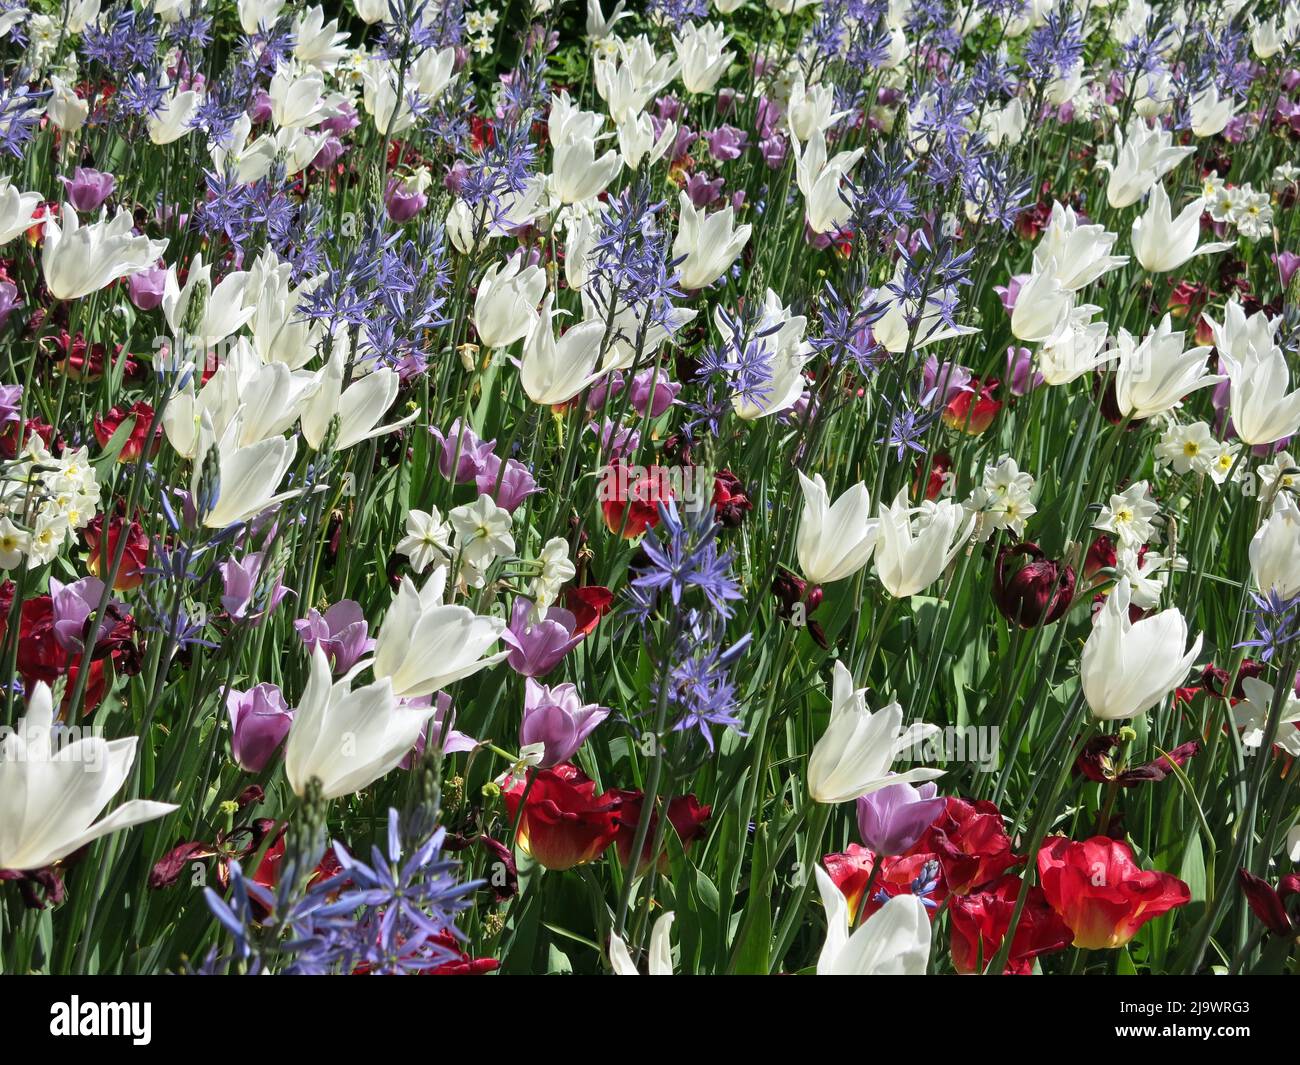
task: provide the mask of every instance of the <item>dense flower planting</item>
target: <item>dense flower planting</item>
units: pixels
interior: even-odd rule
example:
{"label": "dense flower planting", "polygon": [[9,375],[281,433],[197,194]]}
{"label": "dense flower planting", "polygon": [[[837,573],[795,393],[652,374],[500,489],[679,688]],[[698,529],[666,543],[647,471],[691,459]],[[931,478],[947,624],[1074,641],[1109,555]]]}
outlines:
{"label": "dense flower planting", "polygon": [[16,973],[335,974],[1079,974],[1295,972],[1300,921],[1300,430],[1300,7],[1292,0],[503,0],[0,0],[0,970]]}

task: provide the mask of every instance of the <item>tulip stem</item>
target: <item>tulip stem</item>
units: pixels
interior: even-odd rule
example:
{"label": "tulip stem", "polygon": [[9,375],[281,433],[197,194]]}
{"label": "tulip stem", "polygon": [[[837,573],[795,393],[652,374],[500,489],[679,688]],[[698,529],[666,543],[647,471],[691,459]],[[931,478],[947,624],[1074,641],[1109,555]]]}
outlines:
{"label": "tulip stem", "polygon": [[814,877],[813,873],[833,808],[832,804],[817,803],[815,811],[810,820],[810,829],[805,839],[805,846],[801,861],[802,881],[793,900],[782,917],[776,938],[776,945],[771,957],[771,971],[775,972],[787,952],[808,897]]}
{"label": "tulip stem", "polygon": [[[1082,751],[1097,728],[1097,722],[1091,719],[1079,738],[1067,747],[1065,757],[1035,819],[1030,845],[1027,849],[1027,866],[1022,875],[1020,888],[1012,915],[997,954],[986,972],[990,974],[999,975],[1005,972],[1020,919],[1027,901],[1031,884],[1037,877],[1037,854],[1052,818],[1055,805],[1068,778],[1078,753]],[[1074,720],[1084,699],[1081,688],[1067,714],[1067,721]]]}

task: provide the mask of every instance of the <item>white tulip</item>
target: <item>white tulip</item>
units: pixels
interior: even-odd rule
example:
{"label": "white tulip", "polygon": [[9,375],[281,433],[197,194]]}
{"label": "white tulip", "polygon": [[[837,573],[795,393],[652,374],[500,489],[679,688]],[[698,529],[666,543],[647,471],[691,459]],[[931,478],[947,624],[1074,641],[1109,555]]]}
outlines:
{"label": "white tulip", "polygon": [[734,226],[734,209],[730,205],[712,214],[697,210],[685,192],[679,194],[679,228],[673,244],[673,259],[682,258],[678,271],[681,288],[691,290],[703,289],[725,274],[742,252],[752,232],[751,225]]}
{"label": "white tulip", "polygon": [[54,298],[65,300],[77,299],[106,287],[114,281],[152,267],[165,251],[167,240],[155,241],[133,234],[134,222],[130,213],[120,207],[113,220],[107,221],[105,210],[101,209],[99,222],[81,227],[76,212],[65,203],[61,212],[62,226],[51,213],[45,220],[42,270],[47,287]]}
{"label": "white tulip", "polygon": [[1132,241],[1134,253],[1140,264],[1147,270],[1154,273],[1163,273],[1178,269],[1196,256],[1227,250],[1233,246],[1231,242],[1209,242],[1198,247],[1201,216],[1205,208],[1204,198],[1193,199],[1174,219],[1168,197],[1161,183],[1157,182],[1153,187],[1145,214],[1134,220],[1132,227]]}
{"label": "white tulip", "polygon": [[480,280],[474,306],[473,322],[482,342],[488,348],[503,348],[527,336],[538,319],[537,306],[547,288],[545,270],[537,264],[522,268],[522,255],[513,255],[505,264],[493,263]]}
{"label": "white tulip", "polygon": [[851,915],[845,896],[819,863],[815,868],[815,876],[826,913],[827,935],[817,963],[817,975],[867,976],[872,975],[925,975],[929,959],[931,939],[930,919],[924,904],[915,894],[895,895],[850,934]]}
{"label": "white tulip", "polygon": [[1248,552],[1252,572],[1257,586],[1264,595],[1271,593],[1286,601],[1300,594],[1300,511],[1295,500],[1289,493],[1279,492],[1274,498],[1269,516],[1251,540]]}
{"label": "white tulip", "polygon": [[1136,419],[1144,419],[1175,409],[1189,393],[1217,383],[1224,377],[1206,372],[1210,348],[1202,346],[1184,350],[1184,332],[1172,331],[1170,315],[1166,314],[1155,330],[1139,342],[1124,329],[1120,329],[1116,339],[1117,364],[1115,374],[1116,401],[1121,414]]}
{"label": "white tulip", "polygon": [[1172,134],[1157,123],[1153,126],[1141,117],[1134,117],[1125,134],[1116,129],[1115,161],[1104,161],[1098,165],[1110,171],[1107,187],[1107,200],[1112,208],[1123,208],[1136,202],[1183,159],[1195,152],[1195,147],[1173,147]]}
{"label": "white tulip", "polygon": [[562,313],[552,311],[553,295],[548,294],[543,304],[542,311],[525,342],[520,363],[520,380],[525,392],[533,402],[544,405],[567,403],[600,376],[596,369],[605,332],[605,324],[598,320],[585,320],[571,327],[557,339],[553,331],[553,319]]}
{"label": "white tulip", "polygon": [[681,80],[688,93],[700,94],[711,93],[721,76],[725,73],[736,53],[724,50],[730,38],[721,25],[714,23],[699,24],[689,21],[680,36],[674,34],[673,42],[680,66]]}
{"label": "white tulip", "polygon": [[847,802],[893,784],[930,780],[943,775],[943,770],[918,766],[901,773],[893,773],[892,766],[897,754],[923,743],[938,732],[937,726],[917,723],[904,730],[902,726],[903,711],[897,702],[891,703],[873,714],[866,705],[865,690],[855,690],[851,674],[842,661],[834,663],[831,717],[826,731],[815,744],[807,768],[809,795],[817,802],[827,804]]}
{"label": "white tulip", "polygon": [[825,584],[849,577],[867,565],[876,547],[879,523],[872,515],[870,496],[864,483],[859,482],[846,490],[831,505],[822,476],[816,475],[810,479],[798,470],[804,505],[796,540],[796,549],[803,576],[813,584]]}
{"label": "white tulip", "polygon": [[285,745],[284,770],[295,795],[302,797],[312,779],[319,780],[325,800],[357,793],[393,769],[415,745],[424,727],[436,710],[436,702],[426,707],[403,706],[395,697],[387,676],[353,691],[350,676],[334,682],[325,650],[318,645],[312,652],[308,682],[294,714]]}
{"label": "white tulip", "polygon": [[93,735],[68,743],[52,744],[54,718],[50,688],[43,682],[37,682],[30,693],[25,712],[15,728],[0,735],[0,869],[32,871],[46,867],[105,835],[162,817],[177,809],[177,805],[138,799],[127,801],[97,823],[95,818],[126,782],[134,762],[138,738],[132,737],[111,741]]}
{"label": "white tulip", "polygon": [[40,206],[43,198],[40,193],[34,192],[23,193],[15,186],[11,184],[8,177],[0,177],[0,244],[4,244],[21,234],[31,226],[36,209]]}
{"label": "white tulip", "polygon": [[510,651],[487,655],[489,648],[498,641],[507,624],[503,619],[477,615],[465,606],[444,603],[448,568],[438,565],[419,591],[408,577],[404,577],[395,600],[385,616],[377,639],[373,667],[375,676],[391,680],[393,690],[399,697],[410,698],[429,695],[504,659]]}
{"label": "white tulip", "polygon": [[344,389],[345,358],[343,345],[336,343],[328,363],[320,372],[319,385],[302,416],[302,432],[310,448],[318,449],[324,441],[333,418],[337,416],[340,422],[338,436],[333,446],[336,451],[341,451],[365,440],[399,430],[414,420],[420,411],[413,411],[404,418],[384,425],[379,423],[395,400],[400,386],[400,376],[394,369],[381,366],[355,377]]}
{"label": "white tulip", "polygon": [[906,489],[902,489],[889,508],[880,507],[875,563],[876,572],[882,584],[894,598],[904,598],[921,592],[940,577],[969,539],[974,529],[975,516],[958,503],[945,499],[935,502],[927,500],[918,508],[909,508]]}
{"label": "white tulip", "polygon": [[[652,976],[673,975],[670,933],[674,920],[674,913],[669,911],[660,916],[652,929],[647,960],[648,974]],[[611,933],[609,948],[610,963],[615,975],[640,975],[623,940]]]}
{"label": "white tulip", "polygon": [[1120,580],[1096,615],[1081,656],[1081,680],[1084,694],[1094,717],[1105,721],[1137,717],[1155,706],[1185,681],[1202,646],[1201,635],[1187,651],[1187,622],[1177,608],[1171,608],[1133,623],[1129,616],[1131,589],[1127,579]]}
{"label": "white tulip", "polygon": [[804,198],[807,223],[813,232],[821,234],[840,229],[851,217],[852,209],[842,193],[843,180],[865,153],[863,148],[838,153],[828,161],[825,135],[816,129],[801,152],[794,144],[796,181]]}

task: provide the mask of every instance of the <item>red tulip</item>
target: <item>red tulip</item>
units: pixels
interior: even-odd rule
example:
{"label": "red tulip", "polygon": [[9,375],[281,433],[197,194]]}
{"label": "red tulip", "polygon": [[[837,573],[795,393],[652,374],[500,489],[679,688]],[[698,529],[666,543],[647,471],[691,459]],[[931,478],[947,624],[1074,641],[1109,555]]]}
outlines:
{"label": "red tulip", "polygon": [[1145,923],[1191,900],[1187,884],[1165,872],[1140,870],[1127,843],[1100,836],[1081,842],[1053,836],[1038,853],[1039,879],[1047,900],[1074,933],[1074,945],[1088,949],[1112,949],[1126,945]]}
{"label": "red tulip", "polygon": [[[877,911],[887,899],[902,894],[920,894],[926,902],[934,902],[935,908],[926,907],[931,916],[948,895],[939,870],[940,865],[935,854],[918,850],[919,845],[904,855],[883,857],[872,888],[872,896],[861,909],[864,919]],[[863,892],[871,881],[875,855],[871,850],[858,844],[849,844],[846,851],[824,855],[822,862],[830,877],[845,897],[850,914],[857,916]]]}
{"label": "red tulip", "polygon": [[116,591],[126,591],[136,588],[143,582],[150,555],[150,543],[140,524],[134,521],[127,523],[119,516],[114,516],[109,523],[106,555],[101,559],[101,541],[103,537],[103,515],[97,515],[82,531],[88,547],[87,568],[91,574],[102,577],[101,562],[105,571],[109,569],[117,551],[118,540],[125,528],[127,542],[113,586]]}
{"label": "red tulip", "polygon": [[126,408],[116,405],[103,417],[95,416],[93,424],[94,434],[101,447],[106,447],[121,425],[129,419],[135,419],[131,431],[118,455],[117,462],[137,462],[148,449],[148,457],[152,458],[157,452],[161,444],[163,430],[161,421],[155,421],[153,407],[146,402],[139,401]]}
{"label": "red tulip", "polygon": [[[512,821],[518,817],[518,844],[537,862],[548,869],[562,870],[597,859],[613,841],[619,830],[618,816],[621,801],[613,791],[596,796],[594,782],[572,764],[563,763],[552,769],[529,770],[526,778],[511,778],[503,786],[503,796],[508,814]],[[522,799],[522,816],[517,816]]]}
{"label": "red tulip", "polygon": [[983,384],[973,379],[969,386],[957,394],[947,405],[943,414],[943,420],[948,427],[972,435],[978,435],[986,431],[1002,407],[1002,403],[992,396],[999,383],[996,379]]}
{"label": "red tulip", "polygon": [[[981,973],[1001,949],[1022,885],[1021,876],[1008,874],[980,891],[951,898],[950,907],[952,935],[951,946],[953,963],[959,974]],[[1063,950],[1071,944],[1072,932],[1048,903],[1041,888],[1033,885],[1029,892],[1014,935],[1004,974],[1011,975],[1029,975],[1033,958],[1039,955]]]}
{"label": "red tulip", "polygon": [[[674,798],[668,804],[668,818],[685,851],[703,832],[711,814],[711,806],[701,805],[693,794]],[[642,809],[644,794],[638,790],[620,790],[613,793],[619,798],[618,832],[615,840],[620,863],[626,866],[631,854]],[[647,870],[651,859],[651,850],[656,832],[658,814],[653,812],[637,870],[638,875]],[[666,873],[668,868],[666,847],[660,861],[660,871]]]}
{"label": "red tulip", "polygon": [[1023,857],[1012,853],[1011,842],[1003,825],[1001,814],[995,805],[986,801],[971,801],[949,796],[946,809],[913,848],[913,852],[932,851],[940,862],[947,889],[953,894],[965,894],[995,880],[1012,867],[1024,861]]}
{"label": "red tulip", "polygon": [[565,597],[565,606],[575,617],[574,635],[590,633],[613,604],[613,595],[609,588],[595,585],[568,588]]}

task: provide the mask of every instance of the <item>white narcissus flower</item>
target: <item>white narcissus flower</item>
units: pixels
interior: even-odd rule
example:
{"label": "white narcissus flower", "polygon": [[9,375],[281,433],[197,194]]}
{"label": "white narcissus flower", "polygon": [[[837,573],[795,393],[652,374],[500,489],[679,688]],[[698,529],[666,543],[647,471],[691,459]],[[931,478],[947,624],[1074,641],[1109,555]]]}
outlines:
{"label": "white narcissus flower", "polygon": [[453,508],[448,515],[449,521],[457,536],[457,548],[465,562],[476,570],[483,571],[497,558],[514,555],[515,545],[511,532],[513,519],[510,512],[497,505],[489,495],[481,493],[476,501]]}
{"label": "white narcissus flower", "polygon": [[880,505],[875,564],[876,573],[882,584],[893,598],[905,598],[919,593],[939,578],[968,540],[974,529],[975,517],[960,504],[947,499],[936,502],[927,500],[918,508],[909,508],[906,489],[902,488],[889,508]]}
{"label": "white narcissus flower", "polygon": [[1150,497],[1148,482],[1144,480],[1132,484],[1122,492],[1111,496],[1107,505],[1103,507],[1094,528],[1114,534],[1125,547],[1137,548],[1148,542],[1154,531],[1152,520],[1159,512],[1158,504]]}
{"label": "white narcissus flower", "polygon": [[325,650],[318,644],[312,652],[308,682],[293,717],[285,747],[284,771],[295,794],[303,797],[311,780],[319,780],[325,800],[356,793],[395,768],[416,743],[426,723],[436,711],[436,701],[425,707],[407,707],[396,699],[388,677],[352,690],[350,675],[334,683]]}
{"label": "white narcissus flower", "polygon": [[[674,913],[669,911],[660,916],[652,929],[647,960],[648,976],[673,975],[670,932],[674,919]],[[623,940],[616,935],[611,934],[609,946],[609,960],[615,975],[640,975]]]}
{"label": "white narcissus flower", "polygon": [[[184,338],[204,347],[217,344],[242,327],[256,312],[256,304],[245,304],[246,295],[256,296],[247,289],[249,274],[244,271],[231,271],[213,287],[210,280],[211,266],[203,261],[202,253],[197,253],[191,263],[184,286],[179,285],[176,268],[170,266],[165,280],[162,307],[165,317],[175,336]],[[197,321],[188,320],[197,291],[201,313]]]}
{"label": "white narcissus flower", "polygon": [[1135,718],[1157,705],[1186,680],[1203,643],[1200,635],[1187,650],[1187,622],[1176,607],[1134,622],[1130,618],[1131,588],[1127,579],[1121,579],[1097,612],[1082,653],[1080,669],[1083,692],[1094,717],[1103,721]]}
{"label": "white narcissus flower", "polygon": [[373,665],[374,675],[391,679],[394,692],[403,699],[429,695],[504,659],[510,651],[486,654],[507,626],[503,619],[477,615],[466,606],[444,603],[448,567],[438,566],[418,591],[410,579],[404,577],[394,602],[385,615],[377,640]]}
{"label": "white narcissus flower", "polygon": [[1116,130],[1116,149],[1114,162],[1104,161],[1098,165],[1110,171],[1106,192],[1109,205],[1116,209],[1130,206],[1136,202],[1183,159],[1195,152],[1195,147],[1173,147],[1171,133],[1158,124],[1153,125],[1141,117],[1134,117],[1125,133]]}
{"label": "white narcissus flower", "polygon": [[1229,407],[1233,429],[1242,441],[1251,446],[1268,445],[1293,435],[1300,429],[1300,388],[1289,392],[1290,376],[1287,360],[1281,348],[1275,344],[1257,345],[1252,343],[1236,354],[1220,348],[1220,360],[1230,382]]}
{"label": "white narcissus flower", "polygon": [[688,93],[699,94],[711,93],[734,57],[734,53],[724,49],[730,38],[721,25],[714,23],[688,23],[680,36],[674,35],[672,39],[679,62],[681,80]]}
{"label": "white narcissus flower", "polygon": [[408,514],[405,527],[406,535],[397,545],[396,552],[407,556],[414,571],[421,574],[433,563],[448,564],[455,555],[450,545],[451,527],[443,519],[439,510],[435,507],[429,512],[413,509]]}
{"label": "white narcissus flower", "polygon": [[343,345],[336,342],[327,365],[320,372],[318,386],[302,415],[302,432],[309,446],[317,450],[324,441],[331,421],[337,415],[340,423],[338,436],[333,445],[336,451],[341,451],[365,440],[399,430],[414,420],[419,414],[418,408],[400,420],[383,425],[378,424],[395,401],[400,385],[400,376],[395,370],[381,366],[352,380],[345,389],[342,384],[345,370]]}
{"label": "white narcissus flower", "polygon": [[685,192],[679,194],[679,228],[673,244],[673,259],[683,259],[677,268],[682,289],[695,290],[705,288],[724,274],[741,254],[751,235],[752,227],[747,224],[735,227],[734,210],[730,205],[711,214],[696,208]]}
{"label": "white narcissus flower", "polygon": [[1224,376],[1207,373],[1207,362],[1211,349],[1204,346],[1184,350],[1184,332],[1172,330],[1170,315],[1166,314],[1155,330],[1139,342],[1122,327],[1116,337],[1116,361],[1115,379],[1116,401],[1120,414],[1135,419],[1146,419],[1176,408],[1189,393],[1221,382]]}
{"label": "white narcissus flower", "polygon": [[840,152],[828,160],[828,150],[824,134],[818,129],[812,133],[801,152],[794,144],[796,181],[804,198],[806,219],[810,229],[819,234],[832,232],[841,228],[851,217],[852,207],[841,192],[842,181],[864,155],[864,148]]}
{"label": "white narcissus flower", "polygon": [[843,662],[836,660],[833,672],[831,716],[827,729],[814,745],[807,768],[808,791],[814,801],[826,804],[848,802],[890,785],[930,780],[942,776],[944,770],[919,766],[898,774],[892,770],[893,763],[898,754],[923,743],[938,732],[937,726],[917,722],[905,730],[902,726],[903,711],[896,701],[872,713],[866,704],[865,689],[855,690],[851,674]]}
{"label": "white narcissus flower", "polygon": [[1251,540],[1248,551],[1249,559],[1256,585],[1262,594],[1274,593],[1282,600],[1290,600],[1300,593],[1300,511],[1294,498],[1285,492],[1279,492],[1274,498],[1269,516]]}
{"label": "white narcissus flower", "polygon": [[29,872],[46,867],[105,835],[162,817],[177,809],[177,805],[147,800],[130,800],[96,823],[96,817],[126,782],[135,758],[137,736],[110,741],[94,734],[70,743],[51,744],[54,719],[51,691],[45,682],[36,682],[29,697],[23,718],[0,738],[0,869]]}
{"label": "white narcissus flower", "polygon": [[726,342],[740,346],[751,345],[763,349],[770,378],[763,383],[761,393],[743,394],[739,391],[732,397],[732,406],[738,416],[745,420],[752,420],[777,414],[794,406],[806,387],[802,369],[813,356],[813,348],[803,340],[807,322],[806,316],[792,314],[773,290],[767,289],[761,313],[750,337],[736,338],[730,322],[720,309],[715,312],[715,323]]}
{"label": "white narcissus flower", "polygon": [[925,975],[929,959],[932,929],[924,902],[911,893],[894,896],[850,934],[850,926],[853,918],[844,895],[820,864],[815,865],[815,873],[827,920],[827,935],[816,966],[817,975]]}
{"label": "white narcissus flower", "polygon": [[10,183],[9,177],[0,177],[0,244],[4,244],[22,233],[31,226],[34,214],[42,201],[41,193],[34,192],[24,193]]}
{"label": "white narcissus flower", "polygon": [[525,342],[520,363],[520,381],[525,392],[533,402],[542,405],[553,405],[568,402],[597,379],[596,367],[605,333],[604,323],[596,320],[582,321],[570,328],[557,340],[553,331],[553,319],[561,313],[552,311],[553,296],[548,294],[543,304],[542,311]]}
{"label": "white narcissus flower", "polygon": [[1231,242],[1210,242],[1197,247],[1200,231],[1200,221],[1205,205],[1204,199],[1193,199],[1174,219],[1168,197],[1161,183],[1157,182],[1152,188],[1146,212],[1134,220],[1132,227],[1132,243],[1135,256],[1144,269],[1154,273],[1175,271],[1196,256],[1228,250],[1233,246]]}
{"label": "white narcissus flower", "polygon": [[542,267],[535,265],[521,268],[521,255],[513,255],[505,264],[493,263],[480,280],[474,306],[473,320],[481,342],[488,348],[503,348],[527,336],[538,320],[537,306],[546,289],[546,275]]}
{"label": "white narcissus flower", "polygon": [[167,240],[155,241],[133,234],[134,223],[130,213],[120,208],[112,220],[107,220],[105,211],[101,209],[100,220],[90,225],[81,226],[75,210],[65,203],[61,211],[62,226],[51,213],[45,220],[42,254],[42,269],[47,288],[56,299],[67,300],[77,299],[99,290],[119,279],[152,267],[167,248]]}
{"label": "white narcissus flower", "polygon": [[847,578],[867,565],[876,547],[879,522],[872,516],[870,496],[864,483],[859,482],[846,490],[831,505],[823,479],[819,474],[810,479],[798,470],[804,503],[796,540],[796,550],[804,577],[813,584],[824,584]]}
{"label": "white narcissus flower", "polygon": [[1050,272],[1067,292],[1074,293],[1111,271],[1128,263],[1128,257],[1109,254],[1119,236],[1098,224],[1081,224],[1075,211],[1057,201],[1053,205],[1048,224],[1034,250],[1033,263],[1035,273]]}

